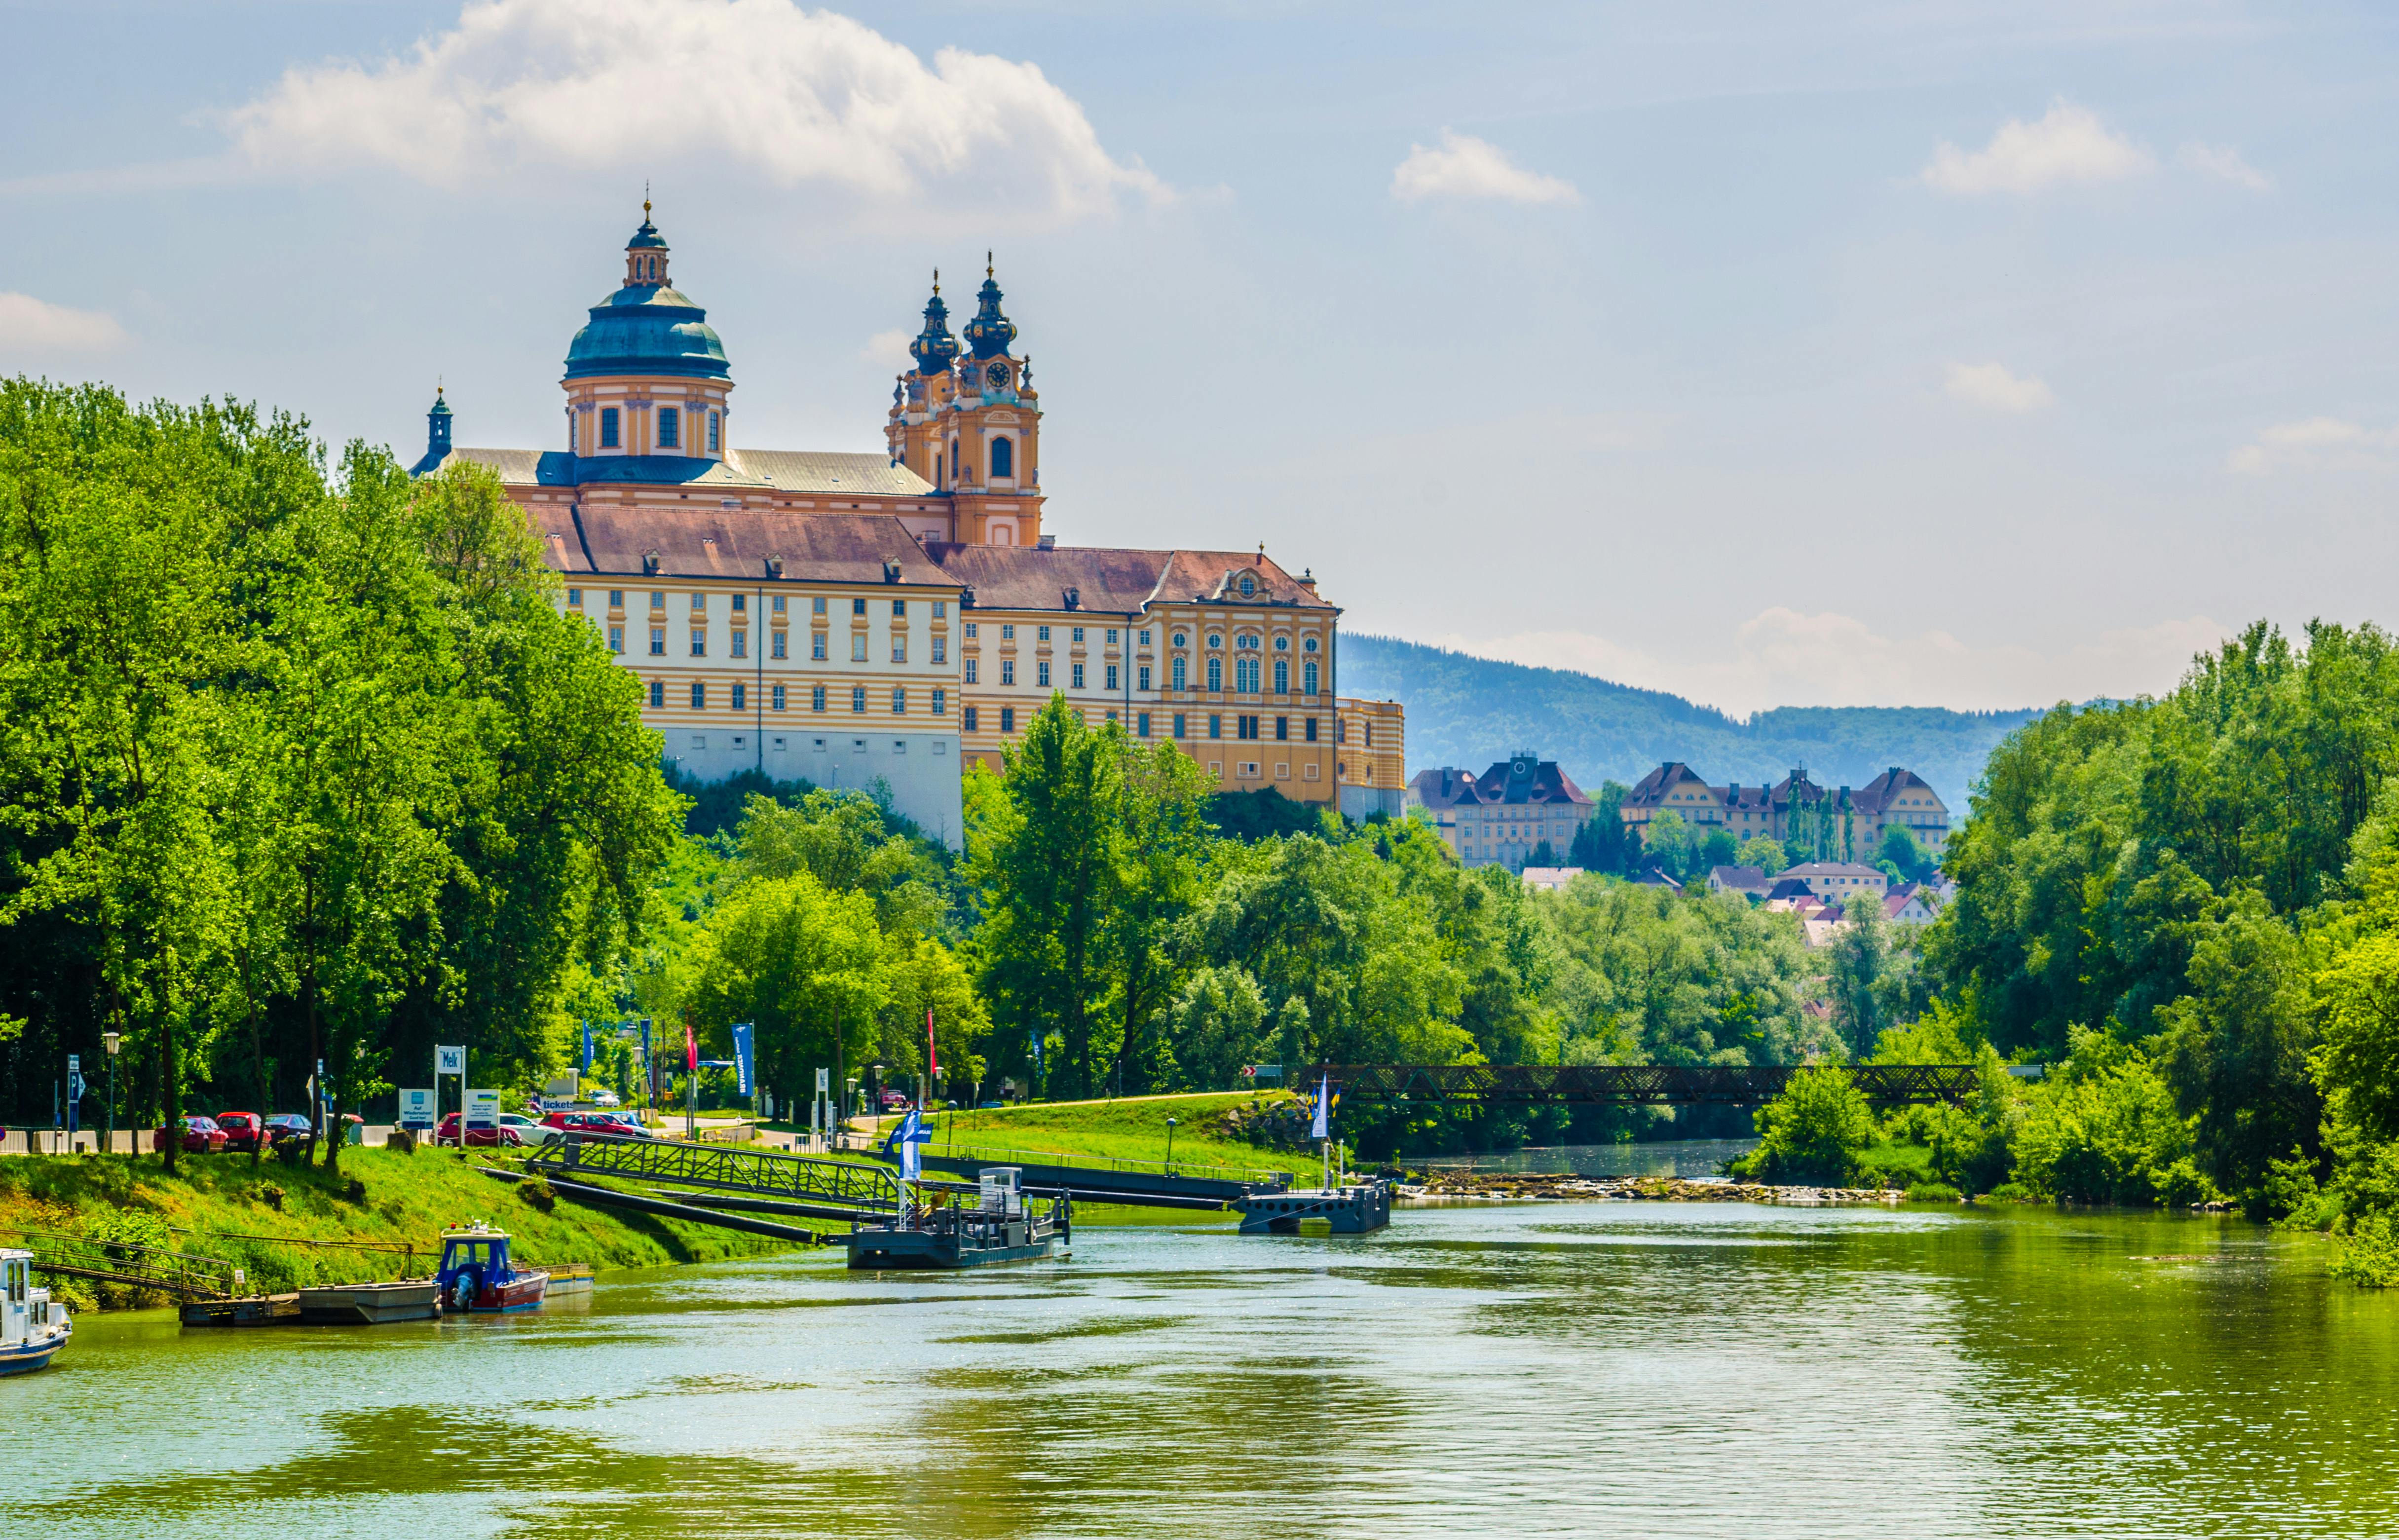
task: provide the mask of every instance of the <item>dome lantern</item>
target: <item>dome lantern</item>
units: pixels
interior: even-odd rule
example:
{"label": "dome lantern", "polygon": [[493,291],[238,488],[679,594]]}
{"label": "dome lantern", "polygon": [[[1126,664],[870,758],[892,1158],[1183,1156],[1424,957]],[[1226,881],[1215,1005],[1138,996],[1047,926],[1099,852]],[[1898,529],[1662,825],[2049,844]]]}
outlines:
{"label": "dome lantern", "polygon": [[946,305],[941,298],[938,269],[934,271],[932,293],[923,313],[924,326],[918,336],[910,343],[910,351],[921,374],[928,376],[947,372],[961,353],[959,343],[949,333]]}
{"label": "dome lantern", "polygon": [[978,310],[976,316],[961,329],[977,359],[986,359],[1006,355],[1017,333],[1017,328],[1001,313],[1002,291],[996,283],[990,254],[987,250],[986,278],[978,294]]}

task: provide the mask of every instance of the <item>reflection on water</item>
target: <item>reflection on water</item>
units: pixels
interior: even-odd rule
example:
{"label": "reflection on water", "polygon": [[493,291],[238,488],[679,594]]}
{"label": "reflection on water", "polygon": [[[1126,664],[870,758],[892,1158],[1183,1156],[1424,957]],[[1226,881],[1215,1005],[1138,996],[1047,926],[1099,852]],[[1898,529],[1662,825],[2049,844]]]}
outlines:
{"label": "reflection on water", "polygon": [[1403,1210],[1376,1236],[1240,1238],[1223,1226],[1087,1231],[1069,1263],[950,1277],[849,1276],[831,1253],[605,1277],[588,1312],[387,1327],[183,1333],[163,1315],[88,1318],[56,1369],[0,1385],[12,1439],[1,1504],[10,1535],[158,1536],[229,1530],[380,1539],[424,1534],[1035,1536],[1619,1534],[1632,1536],[2363,1535],[2399,1527],[2399,1300],[2327,1284],[2315,1244],[2228,1220],[2021,1209],[1786,1209],[1738,1204],[1554,1204]]}
{"label": "reflection on water", "polygon": [[1694,1178],[1719,1176],[1725,1162],[1757,1147],[1756,1139],[1741,1139],[1530,1147],[1503,1154],[1426,1157],[1422,1164],[1425,1169],[1459,1169],[1497,1172],[1569,1173],[1588,1177],[1651,1176]]}

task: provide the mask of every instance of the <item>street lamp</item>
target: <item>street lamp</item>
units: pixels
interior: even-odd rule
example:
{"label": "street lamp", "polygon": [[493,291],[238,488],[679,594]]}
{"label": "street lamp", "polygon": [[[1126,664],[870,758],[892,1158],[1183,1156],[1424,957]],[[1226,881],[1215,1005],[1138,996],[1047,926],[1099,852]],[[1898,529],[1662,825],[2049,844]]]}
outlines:
{"label": "street lamp", "polygon": [[103,1043],[109,1068],[105,1130],[102,1150],[103,1154],[113,1153],[114,1084],[115,1068],[121,1042],[120,1033],[112,1030],[103,1033]]}
{"label": "street lamp", "polygon": [[1178,1121],[1171,1114],[1166,1123],[1168,1133],[1166,1162],[1170,1175],[1172,1171],[1172,1146],[1175,1129],[1178,1126]]}

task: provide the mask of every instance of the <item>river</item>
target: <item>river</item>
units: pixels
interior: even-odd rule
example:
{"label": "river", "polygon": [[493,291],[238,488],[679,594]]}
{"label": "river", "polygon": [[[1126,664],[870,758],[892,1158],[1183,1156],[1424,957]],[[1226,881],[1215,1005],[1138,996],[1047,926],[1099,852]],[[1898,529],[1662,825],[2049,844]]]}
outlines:
{"label": "river", "polygon": [[2399,1532],[2399,1300],[2326,1282],[2318,1244],[2224,1219],[2044,1210],[1819,1209],[1627,1203],[1413,1209],[1372,1237],[1240,1238],[1224,1227],[1078,1226],[1072,1261],[962,1276],[849,1276],[834,1251],[603,1277],[597,1294],[534,1316],[363,1329],[181,1331],[166,1313],[87,1317],[53,1370],[1,1385],[0,1535],[100,1537],[304,1533],[313,1539],[491,1535],[1191,1536],[1554,1534],[1700,1537],[2368,1535]]}

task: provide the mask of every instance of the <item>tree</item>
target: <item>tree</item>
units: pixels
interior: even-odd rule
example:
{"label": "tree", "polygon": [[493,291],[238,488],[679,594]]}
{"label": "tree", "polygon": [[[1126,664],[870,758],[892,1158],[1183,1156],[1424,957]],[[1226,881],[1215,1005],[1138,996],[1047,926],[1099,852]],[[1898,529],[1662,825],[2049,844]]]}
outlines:
{"label": "tree", "polygon": [[1753,836],[1740,844],[1735,858],[1737,864],[1756,868],[1771,878],[1785,870],[1789,863],[1787,853],[1782,843],[1767,835],[1762,834]]}
{"label": "tree", "polygon": [[1934,863],[1911,831],[1903,825],[1887,825],[1876,853],[1875,860],[1894,873],[1897,882],[1918,882],[1932,870]]}
{"label": "tree", "polygon": [[1757,1110],[1754,1119],[1762,1142],[1735,1165],[1738,1174],[1768,1182],[1846,1186],[1857,1177],[1860,1156],[1877,1142],[1877,1131],[1871,1109],[1844,1069],[1828,1065],[1795,1073],[1783,1093]]}
{"label": "tree", "polygon": [[2194,1119],[2197,1147],[2211,1176],[2229,1191],[2251,1192],[2264,1181],[2270,1162],[2297,1147],[2313,1158],[2321,1153],[2322,1099],[2308,1063],[2316,1040],[2302,943],[2290,925],[2272,913],[2261,890],[2246,885],[2221,902],[2193,944],[2189,977],[2191,993],[2157,1011],[2165,1036],[2161,1066],[2180,1113]]}
{"label": "tree", "polygon": [[[781,1100],[796,1102],[793,1087],[813,1084],[814,1068],[861,1064],[877,1043],[876,1015],[893,996],[890,961],[869,898],[861,893],[831,893],[804,871],[788,877],[753,879],[725,898],[697,935],[680,963],[679,993],[698,1030],[723,1043],[732,1021],[753,1021],[757,1075],[762,1084],[783,1088]],[[927,997],[956,1002],[937,960],[926,959],[909,983],[911,1009]]]}
{"label": "tree", "polygon": [[1625,872],[1637,856],[1638,837],[1621,823],[1621,802],[1630,790],[1619,781],[1606,781],[1593,800],[1593,809],[1577,829],[1568,850],[1566,865],[1610,874]]}
{"label": "tree", "polygon": [[1676,811],[1669,809],[1659,813],[1647,823],[1645,863],[1669,875],[1681,878],[1689,872],[1698,849],[1698,843],[1690,827]]}
{"label": "tree", "polygon": [[1737,848],[1733,835],[1728,831],[1717,829],[1709,831],[1700,842],[1690,868],[1690,874],[1696,876],[1703,874],[1715,867],[1734,864],[1737,858]]}
{"label": "tree", "polygon": [[1106,730],[1107,746],[1120,760],[1118,856],[1111,880],[1103,951],[1114,979],[1117,1031],[1112,1079],[1118,1086],[1136,1049],[1181,985],[1190,962],[1179,939],[1186,923],[1205,895],[1213,842],[1207,815],[1214,784],[1200,765],[1168,741],[1145,748],[1112,726]]}

